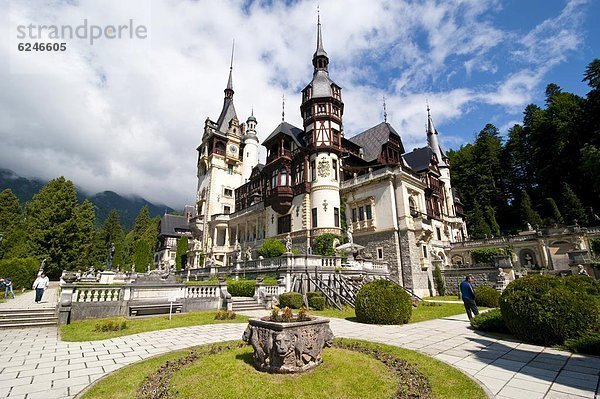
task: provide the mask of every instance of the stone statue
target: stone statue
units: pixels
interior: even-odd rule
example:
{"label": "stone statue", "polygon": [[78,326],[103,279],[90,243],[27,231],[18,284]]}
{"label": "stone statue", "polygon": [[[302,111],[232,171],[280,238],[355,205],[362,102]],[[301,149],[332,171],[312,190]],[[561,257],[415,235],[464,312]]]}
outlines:
{"label": "stone statue", "polygon": [[247,260],[250,261],[252,260],[252,251],[250,247],[249,246],[246,250],[246,252]]}
{"label": "stone statue", "polygon": [[335,252],[336,248],[340,245],[340,240],[338,238],[334,238],[332,242],[332,246]]}
{"label": "stone statue", "polygon": [[131,274],[135,273],[135,264],[133,263],[131,267]]}
{"label": "stone statue", "polygon": [[532,226],[528,221],[526,224],[527,231],[533,231],[533,227]]}
{"label": "stone statue", "polygon": [[109,271],[112,269],[113,260],[114,256],[115,248],[114,243],[111,243],[110,248],[109,246],[106,264],[106,270]]}
{"label": "stone statue", "polygon": [[287,253],[291,253],[292,251],[292,239],[290,234],[289,232],[286,236],[286,241],[285,245],[286,247],[286,251]]}
{"label": "stone statue", "polygon": [[587,271],[584,267],[583,265],[579,264],[578,267],[578,275],[582,275],[590,277]]}
{"label": "stone statue", "polygon": [[349,244],[353,244],[353,232],[352,227],[353,226],[349,225],[346,232],[347,237],[348,241]]}

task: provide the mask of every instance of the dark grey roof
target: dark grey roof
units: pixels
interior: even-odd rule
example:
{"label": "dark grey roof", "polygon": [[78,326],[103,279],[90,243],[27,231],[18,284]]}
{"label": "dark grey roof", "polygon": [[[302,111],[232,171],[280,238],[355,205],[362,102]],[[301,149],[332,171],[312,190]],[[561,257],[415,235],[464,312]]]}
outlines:
{"label": "dark grey roof", "polygon": [[322,70],[318,70],[313,74],[313,78],[312,80],[303,91],[308,87],[312,87],[312,94],[311,98],[315,98],[332,97],[333,96],[331,85],[335,84],[330,78],[327,71]]}
{"label": "dark grey roof", "polygon": [[170,236],[180,236],[190,231],[189,224],[186,217],[184,216],[166,214],[161,217],[160,224],[160,234]]}
{"label": "dark grey roof", "polygon": [[462,200],[461,202],[460,196],[455,187],[451,188],[452,193],[454,201],[454,202],[462,205]]}
{"label": "dark grey roof", "polygon": [[409,153],[404,154],[403,157],[405,161],[414,171],[419,172],[423,171],[428,169],[431,162],[433,156],[433,152],[430,147],[426,147],[418,148]]}
{"label": "dark grey roof", "polygon": [[404,152],[402,142],[398,134],[389,123],[383,122],[369,129],[350,138],[348,140],[363,148],[364,156],[364,160],[368,162],[377,159],[381,152],[381,146],[388,142],[390,134],[397,136],[400,146],[401,152]]}
{"label": "dark grey roof", "polygon": [[222,110],[220,115],[217,121],[217,129],[221,132],[226,133],[229,127],[229,123],[233,118],[237,119],[237,115],[235,109],[232,98],[225,98]]}
{"label": "dark grey roof", "polygon": [[303,140],[304,131],[284,121],[264,140],[262,144],[263,146],[267,146],[270,141],[280,133],[284,134],[290,137],[295,141],[298,146],[303,147],[304,145],[304,138]]}

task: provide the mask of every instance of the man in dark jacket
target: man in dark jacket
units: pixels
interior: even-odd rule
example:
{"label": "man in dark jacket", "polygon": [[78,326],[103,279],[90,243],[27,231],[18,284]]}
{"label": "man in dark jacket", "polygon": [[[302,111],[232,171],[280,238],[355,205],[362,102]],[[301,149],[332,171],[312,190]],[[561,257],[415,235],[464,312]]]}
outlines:
{"label": "man in dark jacket", "polygon": [[476,303],[475,298],[475,294],[474,289],[472,284],[473,276],[474,275],[468,274],[465,279],[460,285],[460,289],[463,301],[469,320],[472,320],[473,314],[478,315],[479,313]]}

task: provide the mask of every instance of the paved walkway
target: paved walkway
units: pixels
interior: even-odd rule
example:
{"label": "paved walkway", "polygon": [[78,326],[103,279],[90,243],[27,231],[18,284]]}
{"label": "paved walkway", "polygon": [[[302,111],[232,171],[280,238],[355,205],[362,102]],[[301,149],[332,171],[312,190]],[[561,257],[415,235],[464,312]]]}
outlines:
{"label": "paved walkway", "polygon": [[[401,326],[385,326],[365,325],[339,319],[331,319],[331,326],[335,336],[361,339],[395,345],[419,351],[451,364],[477,379],[497,398],[525,399],[546,398],[593,398],[598,388],[600,358],[577,355],[542,347],[524,344],[508,339],[500,339],[471,330],[465,315]],[[0,351],[3,361],[0,367],[0,397],[34,399],[70,398],[101,377],[124,366],[152,356],[192,346],[241,338],[246,324],[220,324],[179,328],[139,334],[102,341],[70,343],[60,341],[56,328],[35,328],[19,330],[0,330]]]}
{"label": "paved walkway", "polygon": [[[10,297],[0,303],[0,311],[4,309],[34,309],[55,308],[58,302],[58,282],[50,282],[49,286],[43,295],[41,303],[35,303],[35,291],[31,290],[23,293],[15,292],[15,300]],[[0,293],[3,297],[4,294],[3,289]]]}

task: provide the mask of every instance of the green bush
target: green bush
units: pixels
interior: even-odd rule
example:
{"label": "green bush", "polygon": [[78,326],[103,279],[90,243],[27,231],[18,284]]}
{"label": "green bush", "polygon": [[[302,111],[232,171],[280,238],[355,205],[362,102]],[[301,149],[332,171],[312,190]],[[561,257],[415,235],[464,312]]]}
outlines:
{"label": "green bush", "polygon": [[483,312],[473,317],[471,324],[476,330],[483,331],[504,333],[508,333],[509,331],[505,323],[500,309],[496,308],[489,311]]}
{"label": "green bush", "polygon": [[254,280],[227,280],[227,288],[228,292],[233,296],[240,297],[254,297],[256,281]]}
{"label": "green bush", "polygon": [[568,349],[574,352],[600,356],[600,331],[592,332],[584,332],[581,336],[573,339],[569,339],[565,341],[564,346]]}
{"label": "green bush", "polygon": [[284,244],[281,240],[275,239],[266,239],[261,247],[258,251],[259,255],[263,256],[265,258],[269,258],[281,256],[282,254],[286,252],[286,248]]}
{"label": "green bush", "polygon": [[94,331],[101,332],[121,331],[127,328],[127,324],[126,320],[122,319],[110,319],[106,320],[96,323],[95,326]]}
{"label": "green bush", "polygon": [[319,296],[314,296],[309,299],[308,300],[309,307],[313,308],[315,310],[321,310],[325,309],[326,304],[326,300],[325,297]]}
{"label": "green bush", "polygon": [[575,284],[576,279],[560,278],[544,275],[532,275],[512,281],[502,294],[500,300],[500,306],[504,320],[509,330],[519,338],[525,341],[545,345],[561,344],[567,339],[574,338],[598,325],[600,321],[600,299],[598,295],[592,295],[587,292],[589,286]]}
{"label": "green bush", "polygon": [[476,249],[471,251],[471,256],[473,264],[488,263],[494,263],[494,257],[501,254],[500,248],[484,248],[480,249]]}
{"label": "green bush", "polygon": [[326,233],[318,236],[315,238],[314,253],[315,255],[330,256],[335,256],[336,254],[333,248],[333,241],[337,238],[342,243],[342,236],[330,233]]}
{"label": "green bush", "polygon": [[494,288],[489,286],[477,286],[475,289],[475,295],[477,306],[496,308],[499,306],[500,292]]}
{"label": "green bush", "polygon": [[12,258],[10,259],[6,259],[0,260],[0,277],[5,278],[11,278],[13,282],[13,286],[14,290],[23,288],[30,289],[31,288],[39,270],[40,264],[35,258]]}
{"label": "green bush", "polygon": [[279,303],[280,303],[279,307],[282,308],[288,307],[294,309],[298,309],[304,305],[303,300],[303,295],[299,293],[295,292],[287,292],[279,295]]}
{"label": "green bush", "polygon": [[311,298],[316,297],[324,297],[324,295],[322,292],[318,291],[310,291],[306,293],[307,299],[310,303]]}
{"label": "green bush", "polygon": [[401,287],[390,281],[382,279],[378,279],[364,285],[359,291],[356,297],[355,313],[359,322],[371,324],[404,324],[408,322],[412,314],[412,299],[410,295],[404,291]]}
{"label": "green bush", "polygon": [[436,265],[436,266],[433,272],[433,276],[435,284],[436,289],[438,293],[438,295],[443,296],[446,294],[445,282],[444,281],[439,265]]}
{"label": "green bush", "polygon": [[218,310],[215,315],[215,320],[232,320],[236,319],[236,313],[233,312],[228,310]]}
{"label": "green bush", "polygon": [[582,291],[588,294],[595,296],[600,296],[600,280],[596,280],[588,276],[580,275],[572,275],[570,276],[564,277],[564,282],[567,288],[580,292]]}

